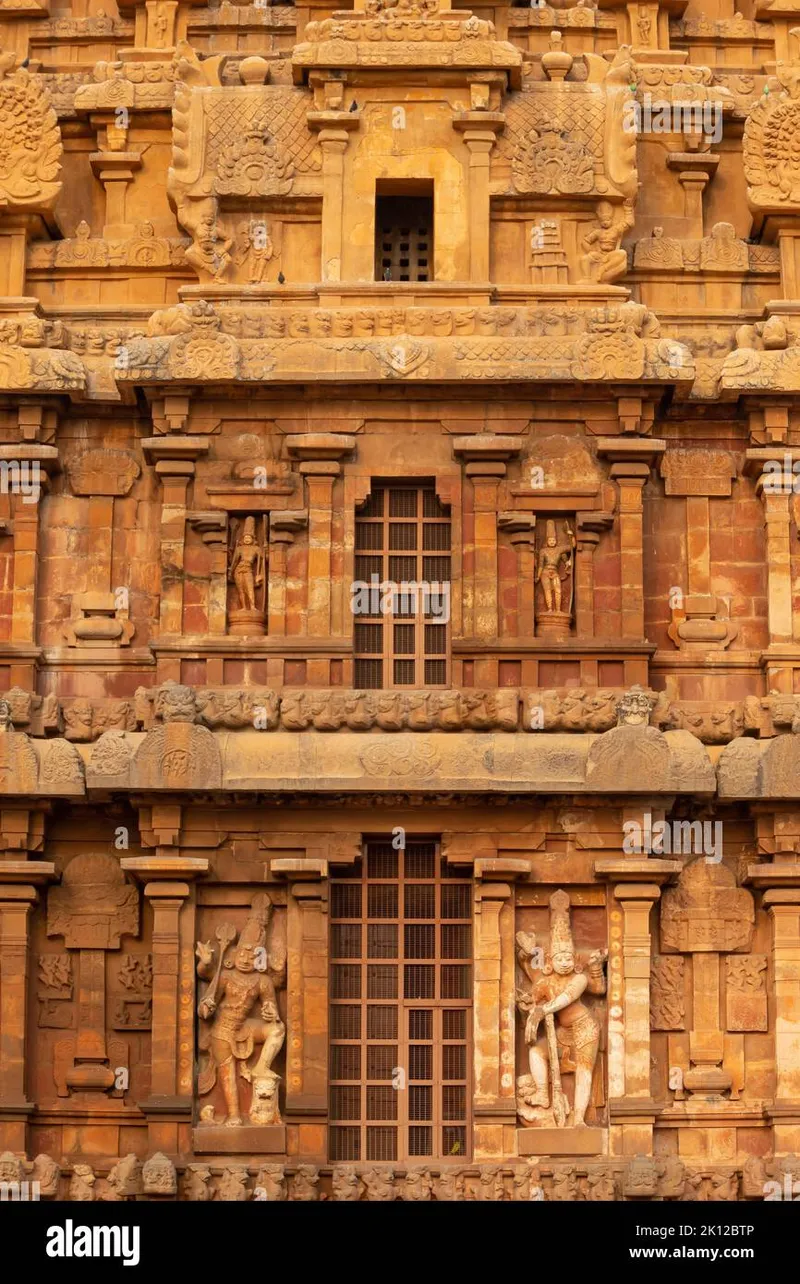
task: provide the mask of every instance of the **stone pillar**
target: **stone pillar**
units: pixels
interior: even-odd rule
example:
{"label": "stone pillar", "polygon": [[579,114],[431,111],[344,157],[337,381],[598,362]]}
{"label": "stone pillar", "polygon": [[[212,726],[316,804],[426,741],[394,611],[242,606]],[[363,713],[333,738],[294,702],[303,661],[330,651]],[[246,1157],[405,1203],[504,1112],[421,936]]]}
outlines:
{"label": "stone pillar", "polygon": [[[472,609],[471,634],[477,638],[497,638],[499,630],[498,593],[498,501],[501,482],[505,475],[507,461],[518,454],[522,446],[521,438],[486,434],[453,438],[454,453],[466,462],[465,475],[473,482],[474,520],[472,545],[473,571],[471,597],[465,590],[465,616],[468,614],[470,600]],[[469,632],[469,621],[465,618],[464,629]],[[464,555],[468,551],[464,540]]]}
{"label": "stone pillar", "polygon": [[[326,1150],[326,1136],[328,1065],[328,895],[327,878],[310,878],[291,884],[288,905],[286,1104],[287,1123],[299,1124],[299,1155],[324,1157]],[[271,861],[271,872],[284,873],[284,861]],[[327,876],[327,861],[323,870]]]}
{"label": "stone pillar", "polygon": [[[624,883],[614,887],[614,895],[622,910],[621,969],[612,966],[612,988],[616,991],[617,975],[621,972],[621,1003],[624,1015],[624,1097],[629,1104],[632,1099],[650,1106],[650,970],[652,941],[649,922],[651,908],[660,895],[660,888],[655,884]],[[652,1136],[652,1123],[645,1130],[649,1150]],[[613,945],[619,938],[612,935],[612,960],[618,958]],[[637,1141],[645,1139],[637,1129]],[[609,1092],[610,1098],[614,1095],[610,1084]]]}
{"label": "stone pillar", "polygon": [[142,155],[136,151],[116,151],[108,150],[90,154],[89,159],[94,175],[103,184],[106,199],[103,237],[109,240],[128,238],[133,232],[135,226],[128,221],[126,210],[127,189],[134,180],[137,171],[142,165]]}
{"label": "stone pillar", "polygon": [[764,893],[763,902],[773,920],[773,966],[775,1013],[775,1056],[776,1086],[774,1100],[768,1112],[773,1122],[775,1155],[795,1155],[800,1152],[800,887],[773,887]]}
{"label": "stone pillar", "polygon": [[594,552],[600,540],[600,532],[614,525],[612,514],[590,511],[576,513],[576,541],[574,583],[575,587],[574,600],[576,636],[580,638],[592,638],[595,632],[594,605]]}
{"label": "stone pillar", "polygon": [[[515,1153],[516,1108],[514,1066],[515,1038],[514,974],[515,970],[514,941],[515,915],[512,885],[494,880],[506,873],[502,860],[475,861],[474,1026],[474,1130],[476,1159]],[[510,869],[512,879],[518,870]]]}
{"label": "stone pillar", "polygon": [[209,860],[199,857],[184,857],[161,850],[149,856],[124,858],[120,865],[144,884],[144,894],[153,910],[152,954],[153,967],[150,1097],[137,1104],[148,1118],[148,1148],[150,1152],[184,1153],[190,1149],[194,1090],[193,1071],[195,1056],[194,1038],[196,997],[195,944],[195,898],[191,883],[194,878],[208,871]]}
{"label": "stone pillar", "polygon": [[[323,203],[321,243],[321,281],[326,282],[339,282],[342,276],[344,189],[344,158],[349,142],[348,133],[360,127],[360,112],[333,110],[308,112],[309,128],[317,131],[322,157],[322,181]],[[330,87],[326,86],[326,97],[342,100],[343,86],[339,83]]]}
{"label": "stone pillar", "polygon": [[470,282],[489,282],[490,232],[490,156],[496,140],[496,133],[504,126],[503,114],[477,110],[461,113],[454,121],[454,127],[462,133],[469,153],[468,189]]}
{"label": "stone pillar", "polygon": [[[19,465],[21,479],[27,480],[31,493],[11,493],[10,511],[13,524],[13,592],[11,617],[11,642],[16,643],[36,642],[36,609],[39,543],[39,517],[41,510],[41,501],[48,485],[49,475],[59,469],[58,451],[55,447],[23,442],[0,447],[0,462]],[[10,490],[14,491],[14,472],[9,470]],[[42,494],[34,495],[37,476]]]}
{"label": "stone pillar", "polygon": [[3,884],[0,888],[0,1028],[2,1032],[2,1056],[0,1060],[0,1148],[25,1153],[27,1120],[34,1106],[26,1100],[25,1068],[26,1064],[26,1034],[28,1014],[28,992],[30,911],[37,899],[36,887],[24,884]]}
{"label": "stone pillar", "polygon": [[333,490],[336,477],[341,473],[341,460],[355,448],[356,439],[348,434],[326,433],[305,433],[286,436],[286,445],[289,455],[300,460],[299,472],[306,477],[308,516],[307,594],[304,624],[306,633],[313,637],[331,637],[335,620],[341,629],[341,602],[344,586],[336,585],[337,594],[334,598],[331,573],[332,557]]}
{"label": "stone pillar", "polygon": [[337,462],[310,461],[301,463],[299,470],[306,480],[306,491],[309,520],[307,578],[307,608],[305,616],[306,632],[312,636],[331,636],[331,540],[333,491],[335,479],[342,470]]}
{"label": "stone pillar", "polygon": [[709,152],[685,152],[668,153],[666,160],[668,169],[677,171],[678,180],[684,193],[683,212],[685,234],[688,238],[701,239],[704,232],[703,207],[703,197],[705,189],[713,177],[720,162],[719,155]]}
{"label": "stone pillar", "polygon": [[218,512],[188,513],[189,524],[200,534],[203,543],[210,549],[210,566],[207,612],[207,625],[209,634],[223,637],[226,633],[227,623],[227,516]]}
{"label": "stone pillar", "polygon": [[643,520],[642,489],[649,475],[649,467],[641,463],[621,463],[612,465],[611,476],[619,483],[619,518],[622,636],[638,640],[644,639],[643,548]]}
{"label": "stone pillar", "polygon": [[[765,557],[768,579],[768,620],[770,644],[784,644],[792,641],[794,632],[791,560],[790,511],[789,503],[794,474],[789,475],[784,494],[775,483],[781,479],[774,471],[766,470],[757,476],[756,489],[763,502],[766,539]],[[783,467],[783,452],[759,452],[760,456],[772,453],[775,457],[770,461]],[[748,461],[754,452],[748,451]]]}
{"label": "stone pillar", "polygon": [[598,454],[611,460],[610,476],[618,483],[619,501],[620,582],[621,594],[622,638],[640,641],[645,639],[644,627],[643,488],[649,477],[653,461],[666,450],[666,443],[660,439],[629,437],[624,435],[618,438],[599,438],[598,443]]}
{"label": "stone pillar", "polygon": [[[170,434],[145,439],[142,444],[146,459],[153,464],[162,482],[161,542],[160,549],[161,583],[159,633],[161,637],[179,635],[183,629],[184,565],[188,491],[195,472],[195,461],[210,448],[205,438]],[[170,673],[158,676],[162,678],[175,676]]]}
{"label": "stone pillar", "polygon": [[517,619],[516,636],[522,638],[534,636],[535,620],[535,530],[536,518],[535,514],[512,511],[498,514],[498,528],[510,532],[510,543],[516,548],[518,557]]}
{"label": "stone pillar", "polygon": [[284,636],[287,630],[286,611],[287,556],[289,547],[294,543],[295,533],[308,526],[308,514],[307,510],[283,511],[277,510],[270,515],[269,538],[270,549],[269,562],[268,614],[268,634],[272,636]]}
{"label": "stone pillar", "polygon": [[[613,880],[613,899],[609,899],[608,1022],[608,1101],[611,1154],[620,1155],[652,1154],[654,1123],[658,1107],[651,1097],[650,977],[652,949],[650,910],[661,895],[661,885],[681,871],[680,861],[625,854],[596,860],[593,867],[597,878]],[[651,805],[645,800],[623,811],[623,818],[642,820]]]}

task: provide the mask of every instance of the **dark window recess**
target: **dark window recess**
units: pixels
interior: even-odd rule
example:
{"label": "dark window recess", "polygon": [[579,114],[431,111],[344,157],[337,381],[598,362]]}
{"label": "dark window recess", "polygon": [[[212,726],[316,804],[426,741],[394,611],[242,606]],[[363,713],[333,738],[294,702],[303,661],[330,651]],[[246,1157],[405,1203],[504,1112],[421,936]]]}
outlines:
{"label": "dark window recess", "polygon": [[461,871],[447,864],[436,841],[421,838],[407,841],[405,850],[396,850],[387,839],[368,840],[356,867],[331,871],[330,973],[330,1069],[329,1156],[332,1161],[407,1160],[416,1157],[468,1161],[471,1099],[472,887]]}
{"label": "dark window recess", "polygon": [[377,195],[376,203],[375,276],[378,280],[425,282],[433,279],[433,196]]}

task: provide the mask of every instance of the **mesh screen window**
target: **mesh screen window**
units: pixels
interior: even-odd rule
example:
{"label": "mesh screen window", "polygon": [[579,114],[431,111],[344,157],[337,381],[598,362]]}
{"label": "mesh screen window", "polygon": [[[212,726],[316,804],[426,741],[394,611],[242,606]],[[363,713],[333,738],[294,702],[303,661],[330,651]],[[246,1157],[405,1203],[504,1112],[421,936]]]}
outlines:
{"label": "mesh screen window", "polygon": [[[433,486],[374,486],[369,497],[356,514],[355,545],[355,578],[358,584],[375,587],[354,622],[354,685],[356,689],[391,689],[447,686],[449,679],[449,632],[451,576],[451,526],[449,510],[439,502]],[[396,588],[391,603],[387,603],[387,590],[380,585]]]}
{"label": "mesh screen window", "polygon": [[331,879],[330,952],[330,1056],[329,1149],[331,1162],[402,1161],[418,1158],[468,1158],[471,1092],[472,882],[444,862],[436,840],[409,840],[405,850],[396,850],[388,839],[366,841],[363,857],[353,868],[334,870]]}
{"label": "mesh screen window", "polygon": [[433,196],[378,195],[376,199],[375,251],[375,279],[402,282],[426,282],[433,279]]}

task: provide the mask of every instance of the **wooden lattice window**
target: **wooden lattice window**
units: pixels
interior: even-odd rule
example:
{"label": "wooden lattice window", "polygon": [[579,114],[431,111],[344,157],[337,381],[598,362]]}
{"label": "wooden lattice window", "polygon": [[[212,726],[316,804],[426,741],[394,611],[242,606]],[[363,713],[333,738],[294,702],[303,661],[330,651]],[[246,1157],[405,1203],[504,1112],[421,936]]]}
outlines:
{"label": "wooden lattice window", "polygon": [[450,678],[451,528],[449,509],[439,503],[433,485],[407,485],[388,483],[374,485],[370,496],[357,513],[355,534],[354,649],[354,685],[356,689],[434,687],[447,687]]}
{"label": "wooden lattice window", "polygon": [[433,279],[433,195],[380,195],[376,197],[375,253],[375,280],[389,280],[401,282],[425,282]]}
{"label": "wooden lattice window", "polygon": [[329,1148],[331,1162],[402,1161],[420,1158],[469,1158],[471,1085],[472,883],[443,860],[436,840],[408,840],[404,850],[396,850],[388,839],[366,841],[363,857],[354,867],[334,871],[331,879],[330,1002],[330,1075]]}

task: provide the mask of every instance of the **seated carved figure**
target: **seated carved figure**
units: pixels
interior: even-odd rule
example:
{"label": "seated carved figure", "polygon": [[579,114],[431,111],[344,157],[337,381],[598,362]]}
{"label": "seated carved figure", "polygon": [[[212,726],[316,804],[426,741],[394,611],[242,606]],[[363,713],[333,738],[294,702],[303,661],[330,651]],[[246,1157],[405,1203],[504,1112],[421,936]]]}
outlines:
{"label": "seated carved figure", "polygon": [[581,283],[609,283],[623,275],[627,269],[627,252],[620,248],[621,239],[634,224],[633,202],[629,199],[624,202],[621,215],[615,215],[613,204],[607,201],[599,201],[596,211],[598,226],[581,239],[581,245],[585,252],[579,262]]}

